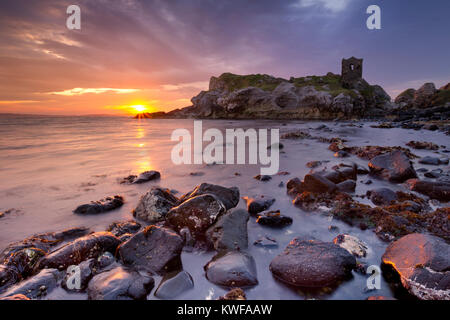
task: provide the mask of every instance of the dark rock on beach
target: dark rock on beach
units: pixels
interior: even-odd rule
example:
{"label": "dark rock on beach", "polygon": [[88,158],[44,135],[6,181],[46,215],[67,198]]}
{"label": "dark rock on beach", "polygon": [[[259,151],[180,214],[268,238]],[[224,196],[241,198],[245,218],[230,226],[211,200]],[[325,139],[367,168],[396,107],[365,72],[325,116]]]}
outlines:
{"label": "dark rock on beach", "polygon": [[173,299],[194,287],[194,282],[191,275],[185,271],[180,271],[173,274],[167,274],[162,280],[155,292],[155,296],[161,299]]}
{"label": "dark rock on beach", "polygon": [[[82,262],[77,266],[79,269],[79,273],[76,273],[76,270],[69,267],[61,283],[61,285],[65,290],[70,291],[78,291],[83,292],[87,287],[89,282],[94,275],[94,271],[93,271],[95,263],[95,259],[89,259]],[[75,274],[79,275],[79,283],[76,283]],[[80,286],[77,288],[77,284]]]}
{"label": "dark rock on beach", "polygon": [[450,201],[450,182],[440,181],[430,181],[415,179],[411,179],[407,181],[407,185],[409,186],[410,190],[426,195],[431,198],[446,202]]}
{"label": "dark rock on beach", "polygon": [[433,165],[449,164],[449,159],[445,158],[446,159],[442,159],[435,157],[426,156],[422,158],[417,161],[422,164]]}
{"label": "dark rock on beach", "polygon": [[81,205],[76,208],[73,212],[77,214],[97,214],[109,211],[116,209],[120,207],[124,204],[124,200],[122,196],[117,195],[113,197],[108,197],[104,199],[86,204]]}
{"label": "dark rock on beach", "polygon": [[370,160],[369,165],[370,170],[372,175],[378,176],[382,178],[391,182],[397,183],[406,181],[408,179],[417,177],[416,173],[407,155],[401,151],[397,150],[390,153],[377,156]]}
{"label": "dark rock on beach", "polygon": [[253,286],[258,284],[256,268],[256,265],[253,257],[246,253],[237,251],[229,251],[231,252],[220,253],[213,258],[204,268],[206,272],[207,279],[213,283],[221,286],[230,287],[244,287]]}
{"label": "dark rock on beach", "polygon": [[269,236],[268,237],[267,235],[257,239],[254,243],[255,247],[256,246],[267,248],[274,248],[278,247],[278,245],[277,241]]}
{"label": "dark rock on beach", "polygon": [[339,191],[344,192],[354,192],[356,187],[356,182],[353,180],[350,179],[339,183],[336,185]]}
{"label": "dark rock on beach", "polygon": [[117,251],[120,259],[124,265],[140,270],[144,270],[152,273],[163,274],[177,268],[180,263],[180,256],[183,245],[183,239],[176,233],[168,229],[152,225],[139,232],[127,241],[121,244]]}
{"label": "dark rock on beach", "polygon": [[397,194],[393,191],[391,189],[385,188],[377,188],[379,189],[375,189],[367,191],[367,195],[372,202],[376,205],[388,205],[397,200]]}
{"label": "dark rock on beach", "polygon": [[244,209],[234,209],[236,210],[229,211],[225,214],[219,217],[217,221],[207,230],[206,235],[207,241],[216,251],[225,250],[235,250],[246,249],[248,245],[247,223],[249,219],[249,215]]}
{"label": "dark rock on beach", "polygon": [[38,274],[11,287],[6,291],[0,297],[4,297],[13,296],[19,294],[24,295],[31,299],[41,298],[52,291],[56,287],[59,280],[61,274],[58,270],[54,269],[46,269],[39,272]]}
{"label": "dark rock on beach", "polygon": [[416,233],[405,236],[390,244],[383,255],[382,260],[385,267],[391,269],[398,274],[400,282],[410,293],[421,299],[430,300],[450,300],[450,245],[441,239],[429,235]]}
{"label": "dark rock on beach", "polygon": [[161,178],[161,174],[157,171],[151,170],[152,171],[147,171],[142,173],[138,176],[134,175],[131,175],[125,178],[121,181],[121,184],[140,184],[156,180]]}
{"label": "dark rock on beach", "polygon": [[140,230],[141,226],[139,223],[133,220],[128,220],[130,221],[118,222],[114,222],[108,227],[107,231],[110,232],[117,237],[119,237],[125,234],[134,234]]}
{"label": "dark rock on beach", "polygon": [[180,203],[184,202],[191,198],[201,195],[208,194],[212,194],[222,202],[225,206],[227,210],[236,207],[240,200],[240,196],[239,189],[236,187],[227,188],[219,185],[215,185],[206,183],[202,183],[202,184],[198,186],[193,190],[184,195],[180,199]]}
{"label": "dark rock on beach", "polygon": [[196,238],[204,236],[205,231],[214,223],[219,216],[226,212],[226,208],[222,202],[212,194],[203,194],[201,195],[195,196],[187,200],[180,205],[171,209],[167,215],[167,222],[171,225],[178,231],[185,227],[189,228],[193,236]]}
{"label": "dark rock on beach", "polygon": [[315,240],[302,240],[295,238],[289,243],[284,252],[274,258],[270,264],[270,269],[273,275],[278,279],[286,283],[294,286],[309,287],[325,287],[332,286],[345,279],[351,275],[351,270],[356,267],[356,262],[355,257],[346,250],[333,243],[328,243]]}
{"label": "dark rock on beach", "polygon": [[273,198],[260,197],[256,198],[244,197],[242,198],[246,201],[248,214],[255,215],[270,208],[270,207],[276,200]]}
{"label": "dark rock on beach", "polygon": [[149,192],[142,196],[136,208],[134,209],[133,214],[136,218],[144,221],[150,223],[155,223],[164,220],[166,216],[170,209],[179,204],[179,199],[168,189],[164,189],[157,187],[153,187]]}
{"label": "dark rock on beach", "polygon": [[292,218],[285,216],[281,215],[280,211],[278,209],[277,211],[273,211],[267,212],[262,215],[258,216],[256,222],[261,225],[273,227],[284,227],[288,225],[292,224]]}
{"label": "dark rock on beach", "polygon": [[50,268],[54,268],[62,270],[66,269],[69,265],[77,265],[83,261],[92,258],[96,258],[103,253],[107,251],[114,253],[121,241],[111,233],[107,232],[97,232],[84,237],[80,238],[61,247],[42,258],[37,265],[36,269]]}
{"label": "dark rock on beach", "polygon": [[108,271],[95,276],[89,283],[87,292],[90,300],[145,300],[147,296],[154,287],[154,280],[151,276],[143,275],[134,271],[128,270],[122,267],[118,267],[109,271]]}

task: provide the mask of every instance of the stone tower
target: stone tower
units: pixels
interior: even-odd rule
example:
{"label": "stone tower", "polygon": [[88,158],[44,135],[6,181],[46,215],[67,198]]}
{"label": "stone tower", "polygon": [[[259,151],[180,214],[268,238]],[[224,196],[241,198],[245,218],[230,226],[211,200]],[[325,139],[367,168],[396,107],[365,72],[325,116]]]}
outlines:
{"label": "stone tower", "polygon": [[354,57],[352,57],[348,59],[342,59],[342,64],[341,79],[343,87],[348,88],[353,88],[354,84],[359,80],[362,79],[362,69],[363,59],[358,59]]}

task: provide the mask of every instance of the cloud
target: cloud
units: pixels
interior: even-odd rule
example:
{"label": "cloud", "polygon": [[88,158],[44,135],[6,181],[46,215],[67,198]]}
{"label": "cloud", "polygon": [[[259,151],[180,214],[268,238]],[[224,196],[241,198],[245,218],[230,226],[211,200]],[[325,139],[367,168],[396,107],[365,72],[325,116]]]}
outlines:
{"label": "cloud", "polygon": [[132,93],[140,91],[140,89],[128,89],[106,88],[74,88],[72,89],[55,92],[49,92],[48,94],[60,95],[67,96],[71,96],[87,94],[92,93],[94,94],[111,93],[121,94]]}
{"label": "cloud", "polygon": [[166,84],[161,86],[162,89],[168,91],[175,91],[188,88],[193,88],[201,90],[205,90],[209,87],[209,82],[207,81],[198,81],[196,82],[185,83],[179,84]]}
{"label": "cloud", "polygon": [[295,6],[304,8],[313,7],[320,7],[325,9],[333,13],[337,13],[342,11],[346,9],[352,0],[299,0],[295,5]]}
{"label": "cloud", "polygon": [[0,99],[0,105],[20,104],[32,103],[36,103],[41,101],[31,100],[5,100],[1,101]]}

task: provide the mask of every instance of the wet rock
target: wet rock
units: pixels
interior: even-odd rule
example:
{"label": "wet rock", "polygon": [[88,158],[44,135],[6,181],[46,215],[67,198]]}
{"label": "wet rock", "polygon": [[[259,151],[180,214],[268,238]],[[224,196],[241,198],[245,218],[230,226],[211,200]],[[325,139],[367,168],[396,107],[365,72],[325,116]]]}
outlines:
{"label": "wet rock", "polygon": [[244,197],[242,198],[246,201],[247,207],[248,214],[255,215],[270,208],[270,206],[277,200],[273,198],[266,198],[262,196],[258,198],[254,198]]}
{"label": "wet rock", "polygon": [[35,299],[40,298],[51,292],[55,288],[60,277],[60,272],[55,269],[46,269],[41,271],[36,275],[13,286],[8,289],[7,291],[0,295],[0,297],[4,297],[13,296],[19,294],[24,295],[31,299]]}
{"label": "wet rock", "polygon": [[220,253],[213,258],[204,268],[206,272],[206,278],[213,283],[219,285],[227,287],[244,287],[253,286],[258,284],[256,268],[256,265],[253,257],[246,253],[237,251],[231,251],[224,253]]}
{"label": "wet rock", "polygon": [[130,239],[119,246],[118,251],[118,255],[123,264],[139,270],[144,270],[153,273],[163,274],[180,265],[180,256],[183,245],[183,239],[176,233],[168,229],[152,225],[137,233]]}
{"label": "wet rock", "polygon": [[240,196],[239,189],[236,187],[227,188],[219,185],[215,185],[206,183],[202,183],[202,184],[198,186],[193,190],[184,195],[180,199],[180,203],[186,201],[191,198],[201,195],[208,194],[212,194],[224,204],[227,210],[236,207],[240,200]]}
{"label": "wet rock", "polygon": [[376,205],[388,205],[397,200],[397,194],[393,191],[391,189],[385,188],[376,188],[378,189],[369,190],[366,194],[372,202]]}
{"label": "wet rock", "polygon": [[7,246],[0,255],[0,291],[24,278],[25,278],[34,274],[36,265],[40,259],[50,251],[54,246],[59,245],[63,242],[79,237],[89,232],[88,228],[81,227],[64,230],[60,232],[51,232],[42,234],[38,234],[18,242],[13,243]]}
{"label": "wet rock", "polygon": [[266,235],[258,239],[254,242],[254,245],[257,246],[267,248],[277,248],[278,246],[278,245],[277,241],[269,236]]}
{"label": "wet rock", "polygon": [[356,187],[356,182],[353,180],[347,180],[342,182],[341,182],[336,185],[339,191],[344,192],[354,192]]}
{"label": "wet rock", "polygon": [[233,288],[235,289],[232,289],[223,296],[219,297],[218,301],[219,300],[246,300],[246,296],[244,291],[242,289],[238,288]]}
{"label": "wet rock", "polygon": [[107,231],[110,232],[117,237],[119,237],[125,234],[133,234],[137,232],[138,232],[141,227],[141,225],[137,222],[133,220],[128,220],[130,221],[118,222],[114,222],[108,227]]}
{"label": "wet rock", "polygon": [[5,266],[7,265],[0,265],[0,292],[4,291],[6,289],[21,280],[22,276],[17,270],[16,268]]}
{"label": "wet rock", "polygon": [[363,181],[361,182],[367,185],[369,185],[373,183],[373,181],[369,179]]}
{"label": "wet rock", "polygon": [[225,250],[233,250],[246,249],[248,245],[247,223],[249,219],[249,214],[244,209],[235,209],[219,217],[217,221],[207,230],[206,235],[207,241],[216,251]]}
{"label": "wet rock", "polygon": [[432,199],[435,199],[446,202],[450,201],[450,182],[440,181],[430,181],[415,179],[411,179],[407,181],[407,185],[409,186],[410,190],[426,195]]}
{"label": "wet rock", "polygon": [[401,151],[397,150],[390,153],[377,156],[370,160],[369,165],[370,170],[372,175],[378,176],[382,178],[391,182],[403,182],[408,179],[417,177],[416,173],[410,161],[407,156]]}
{"label": "wet rock", "polygon": [[368,247],[367,246],[364,242],[353,236],[346,234],[341,234],[339,235],[333,239],[333,243],[338,245],[342,248],[346,250],[353,255],[360,258],[365,257],[367,254]]}
{"label": "wet rock", "polygon": [[178,206],[171,209],[167,215],[167,222],[174,226],[177,231],[184,227],[188,227],[194,237],[195,238],[202,237],[207,229],[215,222],[218,217],[226,212],[225,205],[212,194],[203,194],[189,199]]}
{"label": "wet rock", "polygon": [[118,267],[109,271],[96,275],[89,283],[87,292],[89,300],[145,300],[146,297],[154,287],[154,280],[151,276],[142,275],[137,272],[128,270],[122,267]]}
{"label": "wet rock", "polygon": [[292,218],[285,216],[281,215],[280,211],[278,210],[276,211],[271,211],[259,216],[256,221],[259,224],[272,227],[284,227],[288,225],[292,224]]}
{"label": "wet rock", "polygon": [[427,156],[422,158],[419,161],[419,163],[424,164],[431,165],[435,165],[448,164],[449,160],[447,159],[441,159],[434,157]]}
{"label": "wet rock", "polygon": [[[70,266],[66,271],[65,275],[61,283],[61,285],[65,290],[70,291],[84,291],[87,287],[89,282],[95,274],[93,270],[95,262],[95,259],[91,259],[84,261],[77,266],[78,270]],[[76,280],[78,279],[74,278],[79,276],[79,282]]]}
{"label": "wet rock", "polygon": [[186,271],[182,271],[174,274],[169,274],[164,277],[158,287],[155,293],[155,296],[161,299],[173,299],[185,292],[194,287],[194,283],[192,278],[190,274]]}
{"label": "wet rock", "polygon": [[54,268],[62,270],[67,269],[68,266],[73,265],[78,265],[83,261],[92,258],[96,258],[106,251],[115,252],[121,241],[111,233],[107,232],[98,232],[75,240],[52,252],[41,259],[37,265],[37,269],[50,268]]}
{"label": "wet rock", "polygon": [[142,173],[137,176],[135,175],[131,175],[125,178],[121,181],[121,184],[127,183],[130,184],[140,184],[151,181],[155,180],[160,179],[161,175],[159,171],[150,170],[152,171],[147,171]]}
{"label": "wet rock", "polygon": [[124,200],[122,196],[117,195],[113,197],[108,197],[104,199],[98,201],[92,202],[89,204],[84,204],[77,207],[73,212],[77,214],[97,214],[109,211],[116,209],[120,207],[124,204]]}
{"label": "wet rock", "polygon": [[138,219],[151,223],[155,223],[164,220],[167,214],[174,206],[178,205],[180,201],[173,195],[169,189],[164,189],[157,187],[153,187],[149,192],[142,196],[137,206],[133,212],[133,215]]}
{"label": "wet rock", "polygon": [[369,170],[364,167],[358,165],[357,168],[357,174],[364,175],[368,174],[369,172]]}
{"label": "wet rock", "polygon": [[351,274],[351,270],[356,267],[356,262],[355,257],[346,250],[333,243],[328,243],[315,240],[301,240],[296,238],[292,240],[283,253],[274,258],[270,264],[270,269],[273,275],[278,279],[286,283],[294,286],[311,287],[324,287],[331,286],[347,278]]}
{"label": "wet rock", "polygon": [[258,175],[253,178],[260,181],[266,182],[272,179],[272,177],[268,175]]}
{"label": "wet rock", "polygon": [[409,141],[406,145],[415,149],[419,149],[434,150],[438,150],[439,148],[439,146],[431,142],[413,141]]}
{"label": "wet rock", "polygon": [[402,285],[412,294],[421,299],[432,300],[450,300],[450,254],[450,246],[441,239],[428,235],[415,233],[403,237],[389,245],[382,257],[382,261],[385,266],[392,269],[399,275]]}
{"label": "wet rock", "polygon": [[335,184],[326,178],[318,174],[314,173],[313,174],[309,174],[305,175],[304,180],[302,183],[301,188],[302,192],[305,191],[316,193],[330,193],[334,192],[337,188]]}

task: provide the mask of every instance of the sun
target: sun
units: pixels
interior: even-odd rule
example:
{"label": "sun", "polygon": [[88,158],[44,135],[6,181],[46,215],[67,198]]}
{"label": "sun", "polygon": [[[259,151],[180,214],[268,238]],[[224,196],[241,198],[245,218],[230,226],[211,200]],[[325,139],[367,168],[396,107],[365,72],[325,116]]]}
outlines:
{"label": "sun", "polygon": [[131,108],[129,109],[131,109],[137,113],[141,113],[147,111],[147,107],[143,105],[133,105],[129,107]]}

